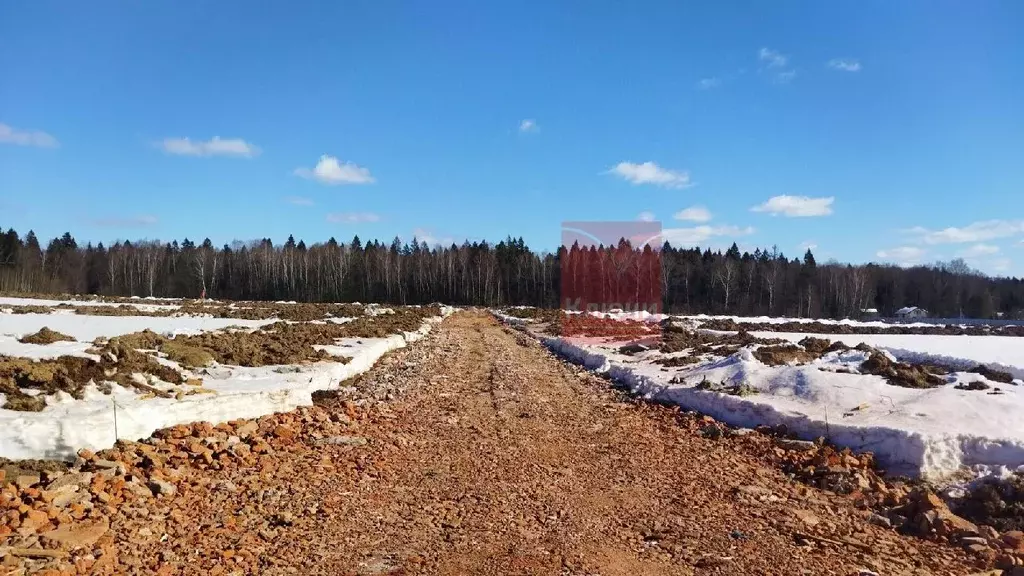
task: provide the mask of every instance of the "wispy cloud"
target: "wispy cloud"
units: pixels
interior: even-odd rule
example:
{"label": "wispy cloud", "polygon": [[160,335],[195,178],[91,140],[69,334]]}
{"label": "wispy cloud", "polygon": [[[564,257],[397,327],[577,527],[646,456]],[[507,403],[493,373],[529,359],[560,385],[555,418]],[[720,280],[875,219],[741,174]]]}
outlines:
{"label": "wispy cloud", "polygon": [[656,217],[654,213],[649,211],[643,211],[637,215],[636,219],[640,221],[647,222],[651,222],[655,221]]}
{"label": "wispy cloud", "polygon": [[741,227],[729,225],[714,226],[706,225],[702,225],[694,227],[674,228],[662,229],[662,238],[675,246],[687,246],[705,242],[713,237],[743,237],[754,233],[755,229],[751,227]]}
{"label": "wispy cloud", "polygon": [[758,58],[762,65],[762,71],[770,74],[773,81],[777,83],[787,83],[793,80],[796,76],[796,71],[789,66],[789,57],[776,50],[764,47],[758,51]]}
{"label": "wispy cloud", "polygon": [[688,187],[693,185],[688,172],[662,168],[653,162],[649,161],[639,164],[628,162],[621,162],[606,172],[617,176],[635,185],[649,184],[667,188],[679,189]]}
{"label": "wispy cloud", "polygon": [[919,263],[926,253],[923,248],[911,246],[904,246],[895,248],[879,250],[876,254],[877,257],[886,260],[894,261],[903,265],[907,265]]}
{"label": "wispy cloud", "polygon": [[988,256],[996,254],[1000,252],[1000,248],[995,245],[979,243],[957,252],[957,256],[965,258],[976,258],[984,256]]}
{"label": "wispy cloud", "polygon": [[297,168],[293,173],[303,178],[315,180],[328,185],[355,184],[370,184],[376,181],[368,169],[351,162],[341,162],[335,157],[328,155],[322,155],[315,167],[311,170],[307,168]]}
{"label": "wispy cloud", "polygon": [[857,72],[861,70],[861,64],[858,60],[850,58],[836,58],[828,61],[827,66],[832,69],[847,72]]}
{"label": "wispy cloud", "polygon": [[139,215],[128,217],[106,217],[93,220],[93,224],[100,227],[113,228],[143,228],[156,225],[159,221],[156,216],[148,215]]}
{"label": "wispy cloud", "polygon": [[56,138],[46,132],[30,129],[21,129],[15,128],[6,124],[0,123],[0,143],[14,144],[20,146],[26,146],[48,148],[54,148],[60,146]]}
{"label": "wispy cloud", "polygon": [[984,221],[975,222],[963,227],[950,227],[939,230],[934,230],[919,226],[903,231],[914,237],[918,241],[928,244],[974,243],[1003,238],[1012,237],[1024,233],[1024,220],[1003,220],[995,219]]}
{"label": "wispy cloud", "polygon": [[818,245],[813,241],[805,241],[800,244],[798,248],[802,251],[818,249]]}
{"label": "wispy cloud", "polygon": [[824,216],[832,214],[832,205],[835,197],[820,197],[816,198],[801,196],[780,195],[773,197],[761,204],[750,208],[755,212],[763,212],[775,215],[783,215],[787,217],[809,217]]}
{"label": "wispy cloud", "polygon": [[788,62],[788,56],[784,55],[778,51],[764,47],[762,47],[758,53],[759,59],[766,66],[770,68],[782,68],[786,66]]}
{"label": "wispy cloud", "polygon": [[534,119],[525,119],[520,122],[519,127],[519,133],[534,133],[540,131],[540,127]]}
{"label": "wispy cloud", "polygon": [[701,79],[697,83],[697,88],[702,90],[706,90],[716,88],[721,85],[721,80],[716,77],[710,77]]}
{"label": "wispy cloud", "polygon": [[157,144],[166,153],[176,155],[204,157],[217,156],[228,156],[250,158],[260,155],[260,148],[240,138],[222,138],[216,136],[206,141],[194,141],[189,138],[166,138]]}
{"label": "wispy cloud", "polygon": [[327,214],[326,219],[328,222],[335,223],[346,223],[350,224],[361,223],[374,223],[379,221],[380,219],[378,214],[366,212],[360,213],[331,213]]}
{"label": "wispy cloud", "polygon": [[290,196],[285,198],[285,202],[293,205],[302,206],[310,206],[314,205],[314,201],[310,198],[294,196]]}
{"label": "wispy cloud", "polygon": [[674,219],[679,220],[697,222],[707,222],[712,219],[712,215],[706,207],[702,206],[693,206],[677,212],[673,216]]}

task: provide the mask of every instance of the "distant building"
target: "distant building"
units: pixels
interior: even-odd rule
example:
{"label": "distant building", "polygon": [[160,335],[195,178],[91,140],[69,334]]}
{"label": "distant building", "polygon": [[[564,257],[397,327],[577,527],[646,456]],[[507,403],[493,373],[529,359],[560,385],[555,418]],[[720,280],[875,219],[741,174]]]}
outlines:
{"label": "distant building", "polygon": [[879,313],[877,309],[873,308],[866,308],[860,310],[860,318],[866,320],[875,319],[879,317]]}
{"label": "distant building", "polygon": [[905,319],[926,318],[928,314],[926,309],[911,306],[902,308],[896,311],[896,317],[900,319]]}

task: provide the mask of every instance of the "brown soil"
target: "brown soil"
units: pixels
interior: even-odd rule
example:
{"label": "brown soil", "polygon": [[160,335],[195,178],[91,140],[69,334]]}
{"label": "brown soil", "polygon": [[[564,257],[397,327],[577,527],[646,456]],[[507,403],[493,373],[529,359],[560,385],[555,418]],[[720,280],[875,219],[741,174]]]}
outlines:
{"label": "brown soil", "polygon": [[[45,406],[45,396],[62,391],[81,399],[85,386],[91,383],[99,385],[101,389],[104,382],[114,382],[122,386],[148,393],[157,393],[156,389],[137,381],[133,375],[139,374],[173,384],[182,384],[185,380],[177,370],[159,364],[155,359],[114,338],[100,349],[100,360],[96,361],[89,358],[69,356],[63,356],[53,359],[34,361],[29,359],[0,356],[0,391],[6,395],[6,402],[2,408],[23,411],[41,411]],[[33,396],[25,393],[22,389],[39,390],[40,394]]]}
{"label": "brown soil", "polygon": [[999,482],[986,482],[961,501],[956,503],[952,507],[955,512],[976,523],[989,525],[1002,532],[1013,530],[1024,531],[1024,475],[1018,474]]}
{"label": "brown soil", "polygon": [[75,338],[52,330],[45,326],[37,332],[33,334],[27,335],[19,339],[20,343],[45,345],[60,341],[75,341]]}
{"label": "brown soil", "polygon": [[[262,418],[250,424],[176,426],[144,444],[123,443],[99,456],[126,464],[127,474],[88,488],[88,497],[96,502],[84,520],[56,511],[42,531],[55,524],[98,523],[106,533],[93,545],[63,551],[64,557],[36,560],[13,558],[12,566],[103,574],[495,574],[640,575],[857,574],[867,570],[889,575],[972,573],[974,560],[961,548],[908,538],[869,523],[854,499],[793,484],[778,468],[732,444],[705,438],[689,429],[694,419],[670,408],[626,402],[603,381],[560,363],[529,337],[503,330],[484,314],[462,313],[446,321],[426,340],[393,354],[359,380],[399,382],[407,392],[391,405],[359,398]],[[13,492],[11,505],[46,511],[49,504],[32,498],[30,489]],[[40,541],[31,535],[12,534],[10,545],[60,550],[46,537]]]}
{"label": "brown soil", "polygon": [[880,352],[873,351],[868,358],[860,365],[860,371],[864,373],[882,376],[892,385],[911,388],[930,388],[945,384],[946,380],[931,372],[924,366],[891,361],[887,356]]}
{"label": "brown soil", "polygon": [[992,381],[1008,384],[1012,383],[1014,379],[1010,373],[989,368],[983,365],[979,365],[967,371],[970,372],[979,374]]}
{"label": "brown soil", "polygon": [[700,361],[700,357],[692,354],[685,356],[663,357],[656,358],[652,362],[666,367],[677,367],[689,365],[697,363]]}
{"label": "brown soil", "polygon": [[754,337],[745,331],[740,331],[736,334],[728,335],[717,335],[681,327],[666,323],[662,326],[660,351],[664,353],[678,352],[689,349],[692,355],[699,355],[708,354],[716,356],[728,356],[737,352],[739,348],[753,344],[772,345],[782,344],[787,341],[780,339],[766,339]]}
{"label": "brown soil", "polygon": [[798,364],[804,364],[815,359],[821,355],[816,355],[798,346],[791,344],[760,347],[753,352],[754,357],[763,363],[772,366]]}

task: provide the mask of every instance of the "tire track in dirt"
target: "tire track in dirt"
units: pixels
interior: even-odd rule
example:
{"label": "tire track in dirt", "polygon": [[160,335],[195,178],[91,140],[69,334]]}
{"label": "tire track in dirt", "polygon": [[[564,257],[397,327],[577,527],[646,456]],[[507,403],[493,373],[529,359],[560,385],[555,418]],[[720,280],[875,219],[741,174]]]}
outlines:
{"label": "tire track in dirt", "polygon": [[[884,574],[966,574],[972,571],[962,551],[900,536],[867,523],[850,499],[799,486],[750,456],[682,430],[671,409],[626,401],[605,382],[560,362],[527,336],[502,327],[484,312],[460,312],[442,323],[425,339],[386,358],[363,378],[403,380],[406,393],[393,402],[377,405],[354,431],[366,444],[326,445],[301,437],[298,449],[280,450],[263,458],[257,468],[200,472],[208,477],[173,501],[173,510],[160,517],[172,525],[141,539],[137,532],[145,519],[115,525],[127,566],[141,566],[155,556],[167,567],[162,574],[581,574],[621,575],[670,574],[858,574],[861,568]],[[795,536],[827,525],[847,535],[844,542],[806,542]],[[244,565],[223,559],[226,550],[248,549],[253,561]],[[348,409],[337,402],[320,407],[333,414]]]}

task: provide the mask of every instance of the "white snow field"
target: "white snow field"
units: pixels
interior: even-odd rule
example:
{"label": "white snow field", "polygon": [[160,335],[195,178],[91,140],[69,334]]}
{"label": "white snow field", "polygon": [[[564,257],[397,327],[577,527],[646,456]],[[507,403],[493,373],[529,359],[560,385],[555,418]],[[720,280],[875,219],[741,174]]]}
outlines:
{"label": "white snow field", "polygon": [[[453,308],[443,307],[441,316],[428,319],[418,330],[379,338],[343,338],[324,348],[329,354],[352,358],[347,363],[331,362],[251,368],[215,364],[202,374],[204,392],[173,398],[148,397],[114,384],[109,396],[90,384],[83,399],[78,400],[62,392],[47,398],[47,405],[40,413],[0,409],[0,457],[15,459],[39,458],[64,459],[71,457],[81,448],[100,449],[112,446],[117,439],[136,440],[148,437],[156,430],[178,424],[202,421],[217,423],[240,418],[251,418],[311,405],[313,391],[338,389],[341,382],[366,371],[383,355],[421,338],[442,318],[454,312]],[[34,358],[50,358],[68,354],[88,356],[84,351],[97,336],[111,337],[148,328],[164,335],[202,332],[233,326],[256,327],[274,320],[261,321],[191,317],[79,316],[64,313],[13,315],[0,313],[0,355]],[[17,339],[44,326],[75,337],[80,342],[62,342],[46,345],[20,344]],[[161,363],[179,367],[174,363],[161,358]],[[0,406],[5,400],[0,393]]]}
{"label": "white snow field", "polygon": [[[591,370],[605,374],[649,400],[676,404],[708,415],[734,426],[783,425],[800,438],[812,440],[823,435],[842,447],[873,452],[889,473],[923,477],[940,483],[949,482],[966,467],[981,475],[1024,469],[1024,355],[1024,338],[993,336],[955,336],[811,334],[815,337],[841,341],[852,347],[862,342],[894,352],[900,359],[917,360],[923,359],[963,370],[981,363],[1010,372],[1018,379],[1012,384],[992,382],[975,373],[953,372],[951,383],[931,389],[913,389],[892,385],[880,376],[843,373],[857,368],[866,358],[864,351],[831,352],[817,360],[802,366],[767,366],[754,357],[751,346],[725,358],[704,359],[700,363],[677,368],[666,368],[651,361],[663,355],[656,350],[626,356],[617,351],[624,342],[596,343],[592,340],[537,335],[552,351]],[[738,396],[697,388],[704,378],[713,383],[745,384],[758,392],[752,395]],[[754,332],[754,336],[800,341],[806,334]],[[983,391],[955,389],[956,384],[982,380],[993,388]],[[503,321],[522,326],[530,323],[498,314]]]}

